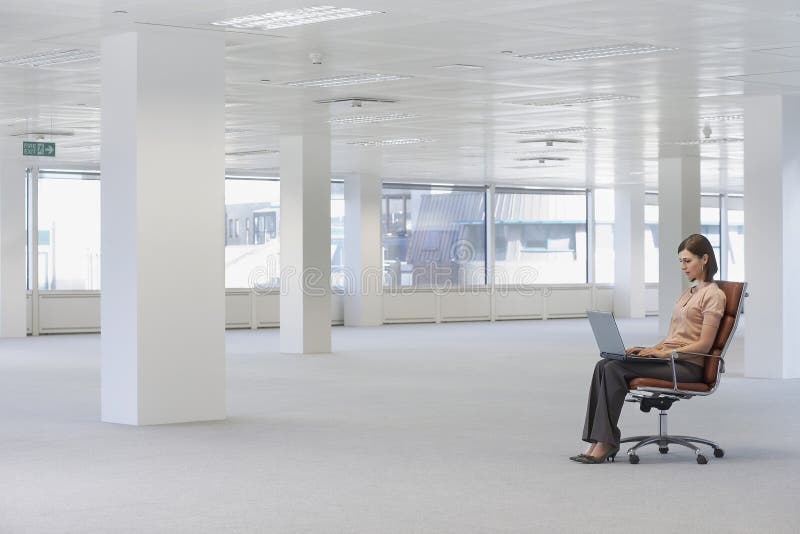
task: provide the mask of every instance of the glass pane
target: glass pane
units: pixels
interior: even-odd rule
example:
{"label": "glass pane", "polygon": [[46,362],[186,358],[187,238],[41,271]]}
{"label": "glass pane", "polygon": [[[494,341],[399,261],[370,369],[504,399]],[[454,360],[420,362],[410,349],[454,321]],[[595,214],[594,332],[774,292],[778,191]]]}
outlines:
{"label": "glass pane", "polygon": [[745,281],[744,260],[744,202],[742,197],[728,197],[728,209],[727,213],[728,223],[728,255],[726,263],[727,268],[725,278],[732,281]]}
{"label": "glass pane", "polygon": [[276,180],[234,179],[225,179],[226,198],[225,217],[225,288],[266,288],[279,286],[280,254],[279,226],[280,222],[280,182]]}
{"label": "glass pane", "polygon": [[595,189],[594,194],[595,238],[595,283],[614,283],[615,270],[614,239],[613,227],[615,219],[615,195],[613,189]]}
{"label": "glass pane", "polygon": [[586,283],[586,194],[568,194],[525,192],[498,192],[495,196],[495,283],[501,285],[513,285],[535,283]]}
{"label": "glass pane", "polygon": [[[705,195],[701,197],[701,234],[705,235],[711,243],[713,248],[719,265],[721,261],[720,248],[720,199],[718,195]],[[717,278],[720,277],[718,273]]]}
{"label": "glass pane", "polygon": [[344,183],[331,183],[331,286],[338,288],[345,288],[345,276],[344,269],[345,265],[344,250],[344,226],[345,214]]}
{"label": "glass pane", "polygon": [[383,187],[382,218],[384,283],[390,286],[433,286],[437,287],[486,285],[485,205],[485,190],[472,191],[429,188],[412,189]]}
{"label": "glass pane", "polygon": [[658,283],[659,279],[659,256],[658,223],[659,218],[658,197],[656,194],[647,194],[645,198],[644,218],[645,220],[644,253],[645,259],[645,283]]}
{"label": "glass pane", "polygon": [[38,182],[38,213],[39,239],[38,258],[39,290],[100,290],[100,181],[75,178],[65,175],[58,178],[40,178]]}

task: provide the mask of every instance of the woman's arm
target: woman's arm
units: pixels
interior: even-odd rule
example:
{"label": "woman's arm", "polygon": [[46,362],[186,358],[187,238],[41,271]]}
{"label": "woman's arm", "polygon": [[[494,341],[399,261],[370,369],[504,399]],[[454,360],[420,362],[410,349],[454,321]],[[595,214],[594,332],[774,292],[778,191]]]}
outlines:
{"label": "woman's arm", "polygon": [[667,348],[663,346],[663,341],[655,346],[646,348],[638,353],[639,356],[648,356],[660,358],[668,358],[673,350],[706,354],[710,351],[717,333],[718,326],[707,324],[703,324],[700,337],[698,341],[685,345],[677,349],[673,348]]}

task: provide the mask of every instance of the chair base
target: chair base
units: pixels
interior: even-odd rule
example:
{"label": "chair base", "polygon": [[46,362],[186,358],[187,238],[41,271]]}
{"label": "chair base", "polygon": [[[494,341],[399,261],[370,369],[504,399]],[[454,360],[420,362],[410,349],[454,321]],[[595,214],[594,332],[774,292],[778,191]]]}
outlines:
{"label": "chair base", "polygon": [[701,449],[694,444],[696,443],[706,445],[712,447],[714,456],[721,459],[724,455],[724,451],[717,443],[703,438],[689,436],[667,435],[667,414],[666,410],[661,410],[659,415],[660,431],[659,435],[643,436],[635,436],[622,439],[620,443],[626,443],[635,442],[635,445],[627,450],[627,453],[630,463],[635,464],[639,463],[638,450],[646,445],[657,444],[659,448],[659,452],[663,454],[669,453],[669,444],[681,445],[693,451],[696,456],[696,460],[698,464],[705,464],[709,461],[702,453]]}

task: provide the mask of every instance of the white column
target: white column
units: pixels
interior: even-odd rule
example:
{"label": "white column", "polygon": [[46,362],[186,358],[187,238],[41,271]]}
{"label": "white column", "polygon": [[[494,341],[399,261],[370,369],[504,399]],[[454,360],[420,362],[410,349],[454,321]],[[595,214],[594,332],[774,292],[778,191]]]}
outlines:
{"label": "white column", "polygon": [[616,316],[626,318],[641,318],[645,317],[644,215],[645,193],[644,184],[618,186],[615,190],[615,212],[614,235],[615,278],[613,308]]}
{"label": "white column", "polygon": [[102,300],[102,421],[138,425],[223,419],[225,415],[224,192],[224,38],[213,32],[132,32],[104,39],[102,49]]}
{"label": "white column", "polygon": [[665,335],[668,329],[673,306],[685,286],[685,277],[681,272],[677,258],[677,247],[686,236],[700,232],[700,158],[698,153],[688,154],[684,153],[673,155],[662,154],[659,160],[659,322],[661,335]]}
{"label": "white column", "polygon": [[798,236],[800,223],[800,97],[775,97],[750,97],[745,103],[745,142],[744,187],[746,246],[745,251],[745,272],[750,295],[746,302],[745,377],[800,378],[800,353],[797,349],[797,331],[800,320],[798,305],[800,300],[800,251]]}
{"label": "white column", "polygon": [[280,222],[281,246],[280,352],[297,354],[326,353],[331,351],[330,235],[330,134],[325,132],[288,135],[281,136],[281,218]]}
{"label": "white column", "polygon": [[[27,328],[26,321],[27,316],[26,299],[26,278],[25,185],[26,175],[24,162],[19,159],[0,159],[0,338],[25,337]],[[19,142],[19,150],[21,154],[23,143]]]}
{"label": "white column", "polygon": [[382,184],[380,174],[380,151],[365,151],[360,157],[360,165],[359,172],[346,178],[344,183],[345,203],[345,230],[344,253],[348,285],[345,296],[345,326],[380,326],[383,322],[383,279],[381,215]]}

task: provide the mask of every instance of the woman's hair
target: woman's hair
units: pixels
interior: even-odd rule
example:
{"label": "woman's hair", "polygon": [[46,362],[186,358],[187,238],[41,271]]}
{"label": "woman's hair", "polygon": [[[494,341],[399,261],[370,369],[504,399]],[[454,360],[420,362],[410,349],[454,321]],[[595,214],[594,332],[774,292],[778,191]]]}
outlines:
{"label": "woman's hair", "polygon": [[704,236],[700,234],[692,234],[682,241],[678,247],[678,253],[686,250],[698,257],[702,258],[703,255],[708,255],[708,260],[704,268],[705,282],[712,282],[714,276],[718,271],[718,266],[713,248],[709,240]]}

